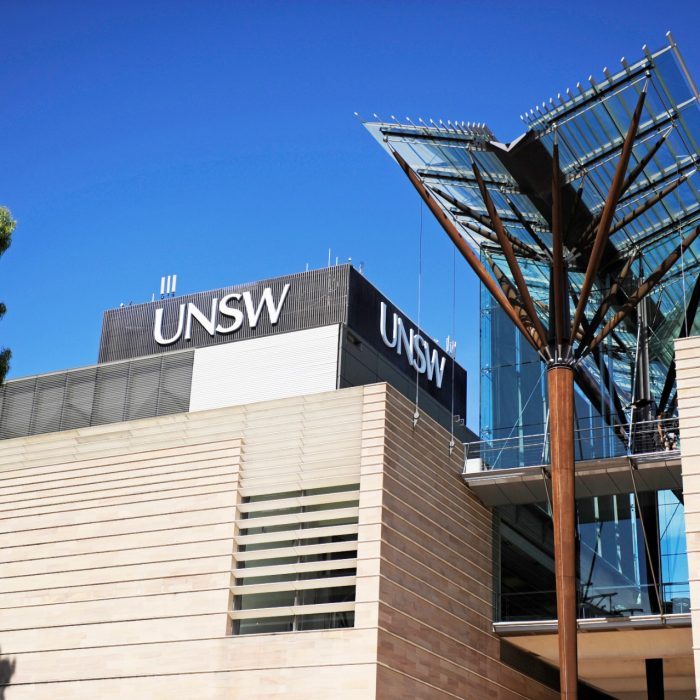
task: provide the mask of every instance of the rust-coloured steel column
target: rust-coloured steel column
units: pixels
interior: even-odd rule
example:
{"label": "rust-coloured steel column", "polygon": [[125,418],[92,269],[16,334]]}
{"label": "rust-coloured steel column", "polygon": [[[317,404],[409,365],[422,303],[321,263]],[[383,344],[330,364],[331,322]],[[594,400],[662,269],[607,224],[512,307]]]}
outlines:
{"label": "rust-coloured steel column", "polygon": [[577,657],[576,540],[574,481],[574,410],[573,368],[564,364],[554,364],[547,371],[549,405],[553,519],[556,588],[561,695],[562,700],[576,700],[578,676]]}

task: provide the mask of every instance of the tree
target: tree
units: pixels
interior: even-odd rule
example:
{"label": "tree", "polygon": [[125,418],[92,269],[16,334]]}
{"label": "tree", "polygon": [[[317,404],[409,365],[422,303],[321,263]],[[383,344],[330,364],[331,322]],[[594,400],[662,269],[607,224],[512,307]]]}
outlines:
{"label": "tree", "polygon": [[[16,222],[7,208],[0,206],[0,257],[9,247],[11,242],[11,238]],[[11,350],[4,348],[0,350],[0,386],[3,382],[6,374],[9,368],[9,363],[11,356]],[[0,302],[0,319],[6,313],[6,307],[4,303]]]}

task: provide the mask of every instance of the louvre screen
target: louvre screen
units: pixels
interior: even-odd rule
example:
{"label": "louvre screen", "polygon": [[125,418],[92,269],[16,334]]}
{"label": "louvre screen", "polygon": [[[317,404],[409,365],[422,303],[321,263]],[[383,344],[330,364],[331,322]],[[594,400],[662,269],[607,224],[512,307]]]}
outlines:
{"label": "louvre screen", "polygon": [[0,439],[5,439],[65,430],[188,411],[189,407],[194,350],[128,361],[7,382],[0,390]]}

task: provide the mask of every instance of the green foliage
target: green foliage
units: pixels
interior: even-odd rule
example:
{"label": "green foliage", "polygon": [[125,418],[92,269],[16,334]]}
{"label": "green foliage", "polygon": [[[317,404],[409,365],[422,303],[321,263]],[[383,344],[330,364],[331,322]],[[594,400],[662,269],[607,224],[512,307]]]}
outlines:
{"label": "green foliage", "polygon": [[[0,256],[9,248],[11,241],[12,234],[16,226],[16,222],[7,208],[0,206]],[[0,385],[1,385],[8,371],[11,354],[10,349],[0,349]],[[0,319],[5,314],[6,308],[4,304],[0,302]]]}
{"label": "green foliage", "polygon": [[9,248],[11,241],[11,236],[16,224],[16,221],[14,221],[10,212],[7,208],[0,206],[0,256]]}

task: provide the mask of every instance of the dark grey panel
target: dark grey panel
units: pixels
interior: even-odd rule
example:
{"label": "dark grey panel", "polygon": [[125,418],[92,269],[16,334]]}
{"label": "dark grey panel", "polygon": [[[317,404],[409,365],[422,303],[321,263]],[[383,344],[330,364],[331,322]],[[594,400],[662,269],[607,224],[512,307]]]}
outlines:
{"label": "dark grey panel", "polygon": [[87,368],[64,373],[66,378],[66,387],[62,410],[61,430],[67,430],[90,425],[95,386],[95,368]]}
{"label": "dark grey panel", "polygon": [[0,390],[0,439],[4,439],[137,419],[188,411],[194,353],[190,351],[128,361],[7,382]]}
{"label": "dark grey panel", "polygon": [[[400,355],[384,343],[380,330],[380,306],[383,301],[387,307],[387,324],[392,325],[388,320],[395,313],[402,317],[408,328],[418,333],[420,329],[405,314],[355,270],[350,269],[349,292],[348,327],[361,338],[363,342],[370,345],[388,362],[415,384],[416,380],[416,371],[410,364],[405,354]],[[440,358],[445,359],[445,366],[442,386],[438,387],[435,382],[429,380],[426,374],[418,374],[418,385],[427,394],[453,413],[462,417],[466,417],[466,390],[467,384],[466,371],[424,332],[419,333],[428,344],[431,354],[436,351]],[[391,330],[386,329],[387,334],[391,337]]]}
{"label": "dark grey panel", "polygon": [[26,383],[18,383],[7,382],[3,388],[2,413],[0,420],[0,437],[18,437],[28,434],[31,423],[33,402],[36,380],[31,380]]}
{"label": "dark grey panel", "polygon": [[[341,351],[340,388],[385,381],[392,385],[411,401],[416,401],[416,377],[405,374],[371,345],[362,341],[354,332],[342,328]],[[474,441],[478,439],[474,433],[456,420],[451,410],[451,400],[445,406],[419,384],[418,389],[418,406],[420,412],[424,412],[445,428],[452,431],[457,441],[462,442]]]}
{"label": "dark grey panel", "polygon": [[97,425],[118,422],[123,420],[126,406],[126,395],[129,367],[130,362],[102,365],[97,370],[91,425]]}
{"label": "dark grey panel", "polygon": [[[344,322],[347,314],[349,264],[303,273],[152,302],[109,310],[104,314],[99,356],[100,363],[208,346]],[[156,310],[163,309],[163,338],[171,338],[176,335],[181,305],[191,302],[207,316],[211,315],[212,300],[236,292],[250,292],[255,308],[259,304],[265,287],[271,289],[276,303],[286,284],[290,285],[278,322],[273,325],[267,313],[262,313],[256,327],[251,328],[245,321],[238,330],[227,334],[217,333],[212,337],[196,320],[192,325],[192,338],[185,341],[184,332],[178,341],[167,345],[159,345],[154,338],[154,331]],[[223,316],[217,310],[216,321],[225,327],[231,325],[231,319]]]}
{"label": "dark grey panel", "polygon": [[37,379],[34,399],[33,413],[30,428],[31,433],[42,433],[60,430],[61,419],[65,389],[65,376],[50,375]]}

